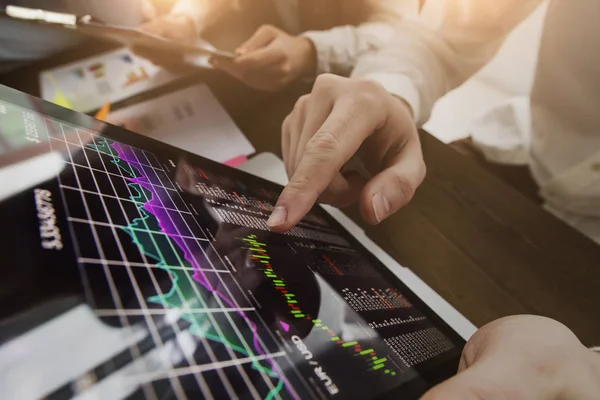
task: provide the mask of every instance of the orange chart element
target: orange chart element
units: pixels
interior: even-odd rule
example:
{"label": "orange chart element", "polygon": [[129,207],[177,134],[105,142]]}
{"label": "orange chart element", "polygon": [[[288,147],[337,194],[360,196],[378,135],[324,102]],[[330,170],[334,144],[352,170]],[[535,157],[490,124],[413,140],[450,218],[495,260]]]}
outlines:
{"label": "orange chart element", "polygon": [[127,81],[124,83],[123,88],[126,88],[135,84],[141,82],[148,80],[150,77],[146,70],[144,66],[140,66],[139,68],[139,72],[138,72],[134,70],[130,71],[127,75]]}

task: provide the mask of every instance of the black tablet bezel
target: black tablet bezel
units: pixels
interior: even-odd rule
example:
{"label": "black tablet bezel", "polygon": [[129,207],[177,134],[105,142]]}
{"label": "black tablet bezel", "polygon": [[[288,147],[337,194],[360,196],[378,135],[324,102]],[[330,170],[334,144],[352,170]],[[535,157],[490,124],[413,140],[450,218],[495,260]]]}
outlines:
{"label": "black tablet bezel", "polygon": [[[243,180],[254,182],[279,192],[284,188],[275,183],[242,171],[221,164],[141,135],[128,131],[123,128],[99,121],[87,115],[70,110],[4,86],[0,85],[0,99],[7,102],[73,125],[98,132],[102,135],[119,142],[152,152],[176,156],[182,156],[193,163],[205,165],[214,171]],[[456,346],[457,353],[431,371],[419,371],[420,375],[430,387],[452,376],[456,373],[465,340],[415,294],[391,271],[325,210],[321,206],[316,206],[320,215],[326,219],[336,231],[373,264],[374,268],[385,277],[391,285],[400,290],[416,308],[424,314],[431,322],[437,328]],[[383,399],[392,398],[405,398],[406,391],[410,389],[411,381],[379,397]]]}

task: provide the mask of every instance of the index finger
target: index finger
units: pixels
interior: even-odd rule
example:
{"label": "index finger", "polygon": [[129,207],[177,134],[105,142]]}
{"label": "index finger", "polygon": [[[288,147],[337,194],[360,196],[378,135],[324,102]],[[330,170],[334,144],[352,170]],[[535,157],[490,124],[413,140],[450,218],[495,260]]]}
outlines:
{"label": "index finger", "polygon": [[258,49],[266,46],[272,42],[277,36],[277,32],[275,28],[268,25],[262,25],[248,40],[238,47],[237,51],[238,55],[242,55],[249,52],[254,51]]}
{"label": "index finger", "polygon": [[278,48],[273,42],[265,47],[249,52],[237,57],[234,62],[241,67],[246,68],[264,68],[275,64],[282,59],[281,53]]}
{"label": "index finger", "polygon": [[325,191],[341,168],[356,152],[360,147],[363,141],[379,128],[380,118],[364,118],[365,113],[360,113],[359,105],[355,103],[341,102],[334,106],[331,113],[318,131],[308,142],[304,153],[293,175],[281,194],[272,215],[268,222],[269,228],[275,231],[286,231],[294,227],[312,208],[321,194]]}

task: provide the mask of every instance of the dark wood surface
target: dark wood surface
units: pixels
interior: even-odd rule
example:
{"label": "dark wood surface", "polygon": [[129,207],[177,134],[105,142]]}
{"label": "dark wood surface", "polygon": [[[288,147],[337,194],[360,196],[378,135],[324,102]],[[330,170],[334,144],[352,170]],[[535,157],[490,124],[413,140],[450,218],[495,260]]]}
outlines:
{"label": "dark wood surface", "polygon": [[[410,268],[435,290],[478,326],[507,315],[530,313],[552,317],[564,323],[576,332],[584,343],[590,345],[600,343],[600,247],[536,205],[465,157],[425,132],[420,133],[429,174],[411,204],[378,227],[365,227],[368,235],[401,264]],[[228,111],[259,152],[280,153],[280,126],[298,96],[311,89],[305,85],[299,85],[277,95],[269,95],[251,90],[215,71],[202,71],[186,79],[155,92],[143,95],[114,106],[119,107],[200,81],[207,82]],[[32,94],[38,95],[37,75],[40,70],[105,49],[106,45],[89,45],[1,77],[0,82]],[[346,211],[358,223],[363,224],[354,208]]]}

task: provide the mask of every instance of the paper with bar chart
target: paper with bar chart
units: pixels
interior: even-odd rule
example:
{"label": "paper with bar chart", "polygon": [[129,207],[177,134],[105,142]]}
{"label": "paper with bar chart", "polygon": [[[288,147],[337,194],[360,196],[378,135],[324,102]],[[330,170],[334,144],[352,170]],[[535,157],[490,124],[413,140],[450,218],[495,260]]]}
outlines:
{"label": "paper with bar chart", "polygon": [[146,60],[137,56],[130,50],[126,48],[122,48],[52,69],[41,72],[39,77],[41,94],[42,98],[64,107],[83,112],[90,112],[99,108],[106,102],[115,103],[141,93],[164,85],[177,79],[179,75],[158,67]]}
{"label": "paper with bar chart", "polygon": [[218,164],[189,158],[174,149],[163,153],[134,147],[91,131],[35,114],[33,120],[46,135],[52,149],[64,155],[65,169],[57,178],[54,202],[63,204],[69,230],[79,271],[84,301],[102,323],[114,330],[127,332],[127,343],[98,363],[68,376],[42,396],[53,400],[100,393],[111,398],[187,399],[206,398],[293,399],[372,398],[419,379],[419,370],[456,356],[456,347],[403,293],[380,274],[367,254],[360,251],[316,208],[298,226],[282,235],[268,231],[266,221],[279,193],[261,181],[247,179]]}

